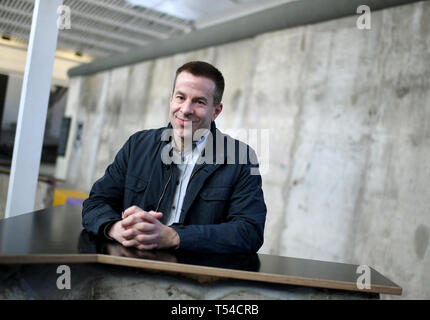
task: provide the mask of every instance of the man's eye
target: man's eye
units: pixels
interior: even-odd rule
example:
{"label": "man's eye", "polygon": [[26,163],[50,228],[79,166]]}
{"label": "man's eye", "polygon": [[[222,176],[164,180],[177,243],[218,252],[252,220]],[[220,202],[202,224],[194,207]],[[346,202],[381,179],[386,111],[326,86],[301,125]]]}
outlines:
{"label": "man's eye", "polygon": [[184,98],[181,96],[180,96],[175,97],[179,100],[183,100]]}
{"label": "man's eye", "polygon": [[204,105],[206,104],[205,101],[199,100],[198,103]]}

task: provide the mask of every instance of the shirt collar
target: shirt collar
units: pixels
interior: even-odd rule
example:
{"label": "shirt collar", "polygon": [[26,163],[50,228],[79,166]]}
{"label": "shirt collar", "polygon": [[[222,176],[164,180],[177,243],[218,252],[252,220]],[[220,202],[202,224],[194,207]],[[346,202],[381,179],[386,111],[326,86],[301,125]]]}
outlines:
{"label": "shirt collar", "polygon": [[[209,128],[206,133],[201,138],[201,139],[192,143],[192,150],[194,150],[196,146],[199,153],[200,154],[202,152],[206,143],[207,138],[210,132]],[[172,146],[174,151],[178,153],[180,153],[179,149],[178,149],[176,144],[175,139],[172,139]],[[190,148],[186,148],[188,149],[184,150],[184,155],[189,153],[191,151]]]}

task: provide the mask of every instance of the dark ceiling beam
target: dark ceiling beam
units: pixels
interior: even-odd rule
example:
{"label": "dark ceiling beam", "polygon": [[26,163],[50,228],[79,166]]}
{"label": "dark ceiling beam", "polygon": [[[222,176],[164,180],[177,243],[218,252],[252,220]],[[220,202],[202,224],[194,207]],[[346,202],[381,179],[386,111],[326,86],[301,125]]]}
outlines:
{"label": "dark ceiling beam", "polygon": [[125,53],[117,54],[104,58],[97,59],[89,63],[72,68],[68,72],[69,77],[87,75],[119,67],[157,58],[219,45],[253,37],[260,34],[283,29],[335,19],[343,17],[357,15],[357,8],[361,5],[368,5],[372,12],[390,7],[416,2],[416,0],[301,0],[287,3],[230,21],[163,40],[156,40],[147,45]]}

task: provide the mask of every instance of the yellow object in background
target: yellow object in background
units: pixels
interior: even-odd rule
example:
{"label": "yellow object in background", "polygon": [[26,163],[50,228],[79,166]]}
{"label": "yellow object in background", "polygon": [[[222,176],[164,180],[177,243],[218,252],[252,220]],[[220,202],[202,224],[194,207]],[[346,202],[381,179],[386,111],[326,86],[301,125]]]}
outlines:
{"label": "yellow object in background", "polygon": [[74,190],[60,189],[55,189],[54,194],[54,200],[52,205],[54,206],[63,205],[67,203],[69,198],[70,199],[77,199],[84,200],[88,198],[88,194],[86,194],[82,192]]}

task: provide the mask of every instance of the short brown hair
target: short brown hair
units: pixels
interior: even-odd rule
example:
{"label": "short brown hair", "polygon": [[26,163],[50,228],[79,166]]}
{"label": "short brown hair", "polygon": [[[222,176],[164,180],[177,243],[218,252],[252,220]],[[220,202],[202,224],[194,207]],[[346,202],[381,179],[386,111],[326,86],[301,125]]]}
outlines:
{"label": "short brown hair", "polygon": [[199,76],[207,78],[211,80],[215,83],[214,101],[214,105],[217,105],[221,103],[225,85],[224,78],[221,72],[216,68],[212,65],[206,62],[200,61],[192,61],[186,63],[177,69],[174,81],[173,88],[174,93],[177,78],[180,73],[185,71],[190,73],[195,76]]}

